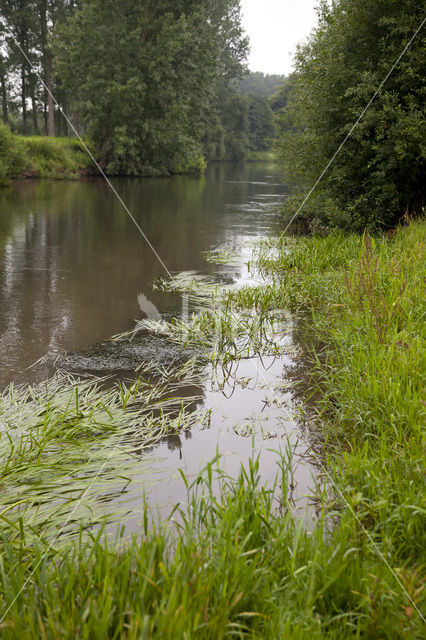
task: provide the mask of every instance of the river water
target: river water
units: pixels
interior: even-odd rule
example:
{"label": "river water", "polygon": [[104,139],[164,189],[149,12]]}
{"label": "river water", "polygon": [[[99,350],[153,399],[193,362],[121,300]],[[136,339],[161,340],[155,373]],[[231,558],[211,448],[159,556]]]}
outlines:
{"label": "river water", "polygon": [[[142,319],[141,300],[148,300],[164,318],[180,313],[182,302],[177,294],[153,291],[152,284],[165,270],[105,183],[99,178],[82,182],[59,182],[49,181],[18,183],[0,191],[0,385],[38,382],[52,375],[59,364],[73,371],[129,376],[135,366],[135,354],[116,347],[113,353],[101,345],[113,335],[133,328],[135,320]],[[139,480],[146,478],[145,486],[131,482],[118,500],[128,503],[125,520],[131,530],[136,528],[141,515],[142,491],[150,505],[161,510],[185,499],[186,489],[177,469],[181,468],[192,479],[218,451],[222,456],[221,467],[232,475],[252,456],[262,451],[260,462],[262,480],[272,482],[276,472],[277,451],[290,447],[295,451],[293,493],[304,509],[314,470],[305,457],[289,381],[297,363],[291,318],[284,337],[289,354],[279,358],[249,359],[240,363],[238,374],[239,383],[219,389],[207,372],[200,405],[211,413],[210,427],[169,436],[151,451],[145,451]],[[114,179],[115,187],[170,272],[195,271],[228,283],[249,283],[251,276],[247,267],[253,242],[280,232],[276,207],[288,193],[274,164],[220,165],[211,165],[204,177],[175,177],[168,179]],[[241,257],[230,265],[206,263],[202,252],[225,248]],[[170,354],[158,352],[159,361]],[[257,424],[255,433],[246,427]]]}

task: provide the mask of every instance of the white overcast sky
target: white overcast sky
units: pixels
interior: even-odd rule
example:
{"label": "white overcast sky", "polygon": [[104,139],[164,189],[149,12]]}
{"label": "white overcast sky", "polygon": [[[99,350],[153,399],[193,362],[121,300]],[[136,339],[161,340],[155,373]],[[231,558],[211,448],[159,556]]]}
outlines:
{"label": "white overcast sky", "polygon": [[250,39],[251,52],[249,56],[249,70],[275,74],[288,74],[292,67],[292,59],[297,43],[307,37],[317,21],[314,7],[318,5],[318,0],[241,0],[243,26]]}

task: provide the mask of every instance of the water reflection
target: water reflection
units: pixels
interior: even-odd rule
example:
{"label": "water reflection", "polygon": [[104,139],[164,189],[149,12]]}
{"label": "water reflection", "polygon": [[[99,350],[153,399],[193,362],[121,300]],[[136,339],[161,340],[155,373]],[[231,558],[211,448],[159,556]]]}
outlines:
{"label": "water reflection", "polygon": [[[135,320],[147,313],[147,302],[164,316],[181,312],[182,302],[176,294],[152,291],[152,282],[162,274],[162,267],[102,180],[74,183],[45,182],[20,184],[0,193],[0,384],[45,379],[58,366],[76,372],[114,375],[121,378],[133,375],[142,359],[166,363],[189,358],[195,354],[143,334],[130,344],[105,343],[110,336],[133,328]],[[120,505],[129,505],[126,520],[129,531],[136,528],[142,515],[147,490],[149,504],[161,509],[186,499],[186,487],[177,470],[182,467],[190,480],[219,452],[223,471],[235,476],[244,461],[261,451],[260,470],[262,480],[272,482],[276,474],[277,452],[290,448],[296,452],[293,487],[295,499],[307,493],[312,484],[312,468],[302,460],[306,448],[300,444],[295,402],[282,372],[295,366],[296,358],[288,354],[281,357],[251,358],[240,362],[232,380],[218,382],[212,369],[205,368],[205,383],[196,390],[199,399],[193,407],[210,411],[209,429],[202,425],[184,433],[167,435],[157,447],[135,449],[136,433],[131,450],[141,457],[141,472],[108,496],[101,493],[98,499],[119,512]],[[246,262],[252,254],[247,242],[275,234],[279,223],[271,209],[287,192],[280,182],[277,168],[265,165],[212,165],[203,178],[133,179],[116,180],[114,185],[171,272],[197,270],[225,281],[252,283]],[[223,265],[205,262],[202,252],[226,245],[240,257],[235,263]],[[54,356],[42,366],[26,369],[47,352]],[[290,320],[285,337],[291,352],[293,327]],[[191,395],[195,389],[189,386],[175,393]],[[146,483],[146,468],[151,471]]]}
{"label": "water reflection", "polygon": [[[26,182],[0,191],[0,386],[13,380],[18,382],[41,379],[52,372],[50,368],[24,371],[46,353],[83,350],[129,328],[141,314],[137,296],[142,293],[164,314],[178,311],[182,303],[177,295],[153,292],[150,285],[162,272],[162,267],[101,178],[83,182]],[[213,165],[203,178],[179,177],[164,179],[121,179],[115,181],[115,186],[169,269],[175,271],[198,269],[216,274],[226,270],[204,262],[201,252],[222,244],[241,246],[241,237],[259,237],[273,231],[277,222],[273,216],[240,210],[239,206],[266,192],[280,195],[286,190],[277,183],[277,169],[264,165]],[[264,173],[274,177],[265,185]]]}

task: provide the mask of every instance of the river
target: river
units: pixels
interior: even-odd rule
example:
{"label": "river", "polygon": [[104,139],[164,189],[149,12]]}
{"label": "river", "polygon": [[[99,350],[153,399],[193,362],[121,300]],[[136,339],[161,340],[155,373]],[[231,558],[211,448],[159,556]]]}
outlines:
{"label": "river", "polygon": [[[0,385],[37,383],[51,376],[58,366],[82,373],[130,377],[136,364],[134,352],[101,346],[113,335],[131,329],[142,316],[145,300],[165,318],[181,313],[182,302],[179,295],[152,290],[153,281],[164,274],[164,268],[104,181],[97,178],[79,182],[46,181],[17,183],[0,191]],[[152,450],[144,451],[140,472],[112,502],[125,504],[125,523],[134,531],[141,516],[142,492],[152,507],[163,509],[185,499],[186,489],[177,469],[181,468],[192,479],[218,451],[222,456],[221,467],[234,476],[242,463],[261,451],[260,468],[263,481],[272,482],[276,473],[277,451],[290,446],[295,452],[293,495],[305,510],[313,472],[300,441],[300,428],[291,391],[286,390],[289,372],[298,365],[290,320],[285,338],[292,355],[241,361],[237,378],[251,382],[220,388],[214,385],[207,369],[201,405],[211,411],[210,427],[168,436]],[[211,165],[203,178],[182,176],[165,179],[113,179],[114,185],[169,272],[196,271],[226,283],[250,283],[251,275],[247,267],[253,242],[279,233],[279,218],[275,210],[287,193],[277,167],[269,164]],[[240,257],[229,265],[206,262],[203,252],[224,248]],[[258,431],[247,438],[247,425],[257,422]],[[273,400],[279,392],[279,403]]]}

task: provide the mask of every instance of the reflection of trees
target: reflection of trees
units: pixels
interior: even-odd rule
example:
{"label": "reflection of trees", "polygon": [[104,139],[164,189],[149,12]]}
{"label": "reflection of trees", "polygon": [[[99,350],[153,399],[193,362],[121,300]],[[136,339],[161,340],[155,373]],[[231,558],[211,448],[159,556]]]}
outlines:
{"label": "reflection of trees", "polygon": [[[324,346],[312,332],[310,322],[311,312],[307,310],[294,318],[292,339],[297,350],[297,354],[292,365],[285,370],[286,380],[290,381],[290,387],[294,403],[300,410],[300,418],[297,425],[303,430],[303,434],[307,444],[311,447],[317,456],[324,462],[323,455],[324,434],[320,431],[320,425],[317,420],[319,403],[321,396],[318,386],[319,380],[314,378],[314,367],[313,350],[321,360],[324,350]],[[308,452],[309,461],[314,467],[318,465],[318,460]]]}
{"label": "reflection of trees", "polygon": [[[45,354],[49,348],[69,350],[84,349],[132,326],[135,319],[141,316],[136,297],[142,290],[163,314],[180,311],[181,301],[178,295],[151,291],[151,284],[162,272],[161,266],[105,183],[100,178],[79,182],[44,181],[21,183],[0,191],[0,324],[1,342],[0,365],[3,384],[11,377],[11,369],[23,369]],[[200,252],[236,240],[255,223],[242,211],[230,213],[229,205],[245,202],[251,192],[249,181],[264,180],[265,167],[232,165],[211,165],[204,178],[185,176],[160,179],[117,179],[114,185],[171,271],[193,269],[217,271],[217,266],[204,262]]]}

